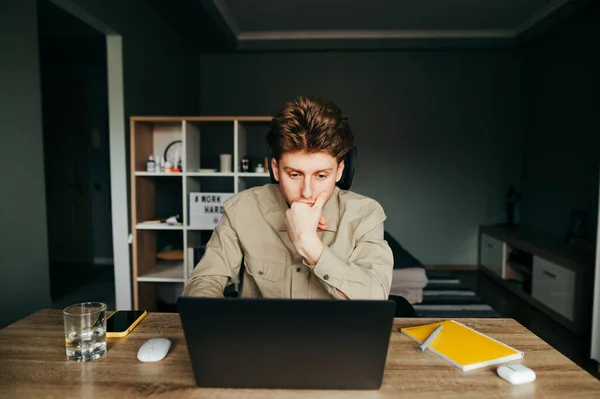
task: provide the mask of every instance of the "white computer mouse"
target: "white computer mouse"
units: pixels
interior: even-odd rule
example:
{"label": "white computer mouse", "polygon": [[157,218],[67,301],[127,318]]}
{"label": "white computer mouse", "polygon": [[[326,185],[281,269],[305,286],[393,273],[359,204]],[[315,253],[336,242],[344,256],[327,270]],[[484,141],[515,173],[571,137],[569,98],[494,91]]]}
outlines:
{"label": "white computer mouse", "polygon": [[517,385],[532,382],[536,379],[535,373],[529,368],[519,363],[512,363],[514,364],[509,364],[498,367],[497,372],[499,376],[512,384]]}
{"label": "white computer mouse", "polygon": [[142,344],[142,345],[139,349],[137,356],[138,360],[145,362],[156,362],[162,360],[166,356],[171,345],[171,341],[166,338],[152,338]]}

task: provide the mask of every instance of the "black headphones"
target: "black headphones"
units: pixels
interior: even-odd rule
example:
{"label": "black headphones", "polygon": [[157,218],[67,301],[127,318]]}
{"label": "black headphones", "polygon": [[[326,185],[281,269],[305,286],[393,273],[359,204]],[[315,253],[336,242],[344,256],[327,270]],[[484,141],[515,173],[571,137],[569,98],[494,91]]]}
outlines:
{"label": "black headphones", "polygon": [[[357,156],[357,148],[353,147],[344,157],[344,169],[341,178],[336,184],[339,188],[345,190],[349,190],[352,184],[353,179],[354,175]],[[277,180],[275,179],[274,174],[272,168],[272,157],[273,159],[272,149],[269,147],[267,151],[268,165],[269,174],[270,174],[271,183],[278,184]]]}

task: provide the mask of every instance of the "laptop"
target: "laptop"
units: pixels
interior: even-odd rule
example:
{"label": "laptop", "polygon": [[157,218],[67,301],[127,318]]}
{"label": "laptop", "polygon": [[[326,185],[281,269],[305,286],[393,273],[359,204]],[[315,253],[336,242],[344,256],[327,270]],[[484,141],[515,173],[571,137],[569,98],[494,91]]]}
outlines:
{"label": "laptop", "polygon": [[197,386],[204,387],[304,389],[380,389],[396,307],[394,301],[358,300],[312,300],[209,298],[179,297],[177,304]]}

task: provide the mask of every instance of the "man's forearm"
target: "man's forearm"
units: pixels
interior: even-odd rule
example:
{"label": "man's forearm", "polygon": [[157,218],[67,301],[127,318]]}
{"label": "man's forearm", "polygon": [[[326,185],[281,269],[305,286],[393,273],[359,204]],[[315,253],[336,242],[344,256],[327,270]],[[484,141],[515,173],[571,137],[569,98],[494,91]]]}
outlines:
{"label": "man's forearm", "polygon": [[324,248],[324,246],[322,242],[316,234],[306,237],[302,237],[299,241],[296,246],[296,250],[298,251],[299,255],[303,257],[305,261],[309,266],[313,266],[317,264],[320,258]]}
{"label": "man's forearm", "polygon": [[[306,264],[307,265],[312,268],[318,263],[321,256],[324,250],[324,245],[320,239],[316,235],[300,241],[297,250],[299,254],[303,257]],[[348,299],[347,295],[339,289],[335,289],[340,299]]]}
{"label": "man's forearm", "polygon": [[[393,257],[390,250],[383,253],[379,256],[370,256],[359,261],[355,260],[345,261],[336,256],[330,248],[325,247],[318,263],[313,268],[314,275],[319,278],[322,283],[334,297],[340,297],[346,299],[386,299],[389,294],[393,264]],[[363,262],[369,265],[369,267],[358,266]]]}
{"label": "man's forearm", "polygon": [[223,297],[223,291],[228,277],[218,276],[204,276],[200,275],[198,276],[193,276],[187,283],[182,296],[206,297],[219,298]]}

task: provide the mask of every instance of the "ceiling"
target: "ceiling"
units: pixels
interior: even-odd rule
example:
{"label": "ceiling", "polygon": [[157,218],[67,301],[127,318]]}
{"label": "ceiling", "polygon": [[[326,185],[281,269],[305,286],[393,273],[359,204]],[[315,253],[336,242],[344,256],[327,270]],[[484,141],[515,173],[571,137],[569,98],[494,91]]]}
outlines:
{"label": "ceiling", "polygon": [[[420,48],[480,47],[508,47],[513,46],[547,29],[573,13],[598,0],[322,0],[145,0],[187,41],[198,50],[205,52],[333,50],[361,49],[368,50]],[[44,47],[56,52],[59,45],[64,47],[64,36],[76,33],[80,40],[69,42],[68,49],[89,50],[103,35],[47,1],[38,1],[40,20],[40,34]]]}
{"label": "ceiling", "polygon": [[477,46],[512,46],[532,32],[545,28],[573,10],[595,0],[341,0],[172,0],[168,1],[150,0],[180,31],[205,50],[245,51],[254,50],[384,49],[426,47]]}
{"label": "ceiling", "polygon": [[101,62],[105,62],[106,54],[105,35],[96,30],[86,23],[59,7],[49,1],[43,0],[37,0],[37,7],[39,50],[42,57],[89,59],[96,59]]}
{"label": "ceiling", "polygon": [[520,30],[532,20],[544,15],[558,2],[550,0],[436,0],[400,1],[380,0],[358,1],[331,0],[327,1],[313,0],[286,0],[282,1],[258,0],[249,1],[229,0],[212,0],[223,13],[228,13],[228,21],[243,38],[292,36],[297,37],[337,37],[341,35],[360,36],[367,32],[374,33],[378,36],[393,37],[424,34],[422,32],[434,32],[438,35],[459,34],[477,34],[484,35],[511,34]]}

